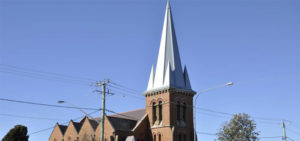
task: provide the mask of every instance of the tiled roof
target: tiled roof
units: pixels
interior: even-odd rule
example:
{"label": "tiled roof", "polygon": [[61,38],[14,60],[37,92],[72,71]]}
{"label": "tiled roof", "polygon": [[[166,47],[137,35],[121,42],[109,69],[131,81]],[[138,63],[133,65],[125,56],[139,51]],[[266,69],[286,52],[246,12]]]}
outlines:
{"label": "tiled roof", "polygon": [[[136,110],[120,113],[115,114],[106,116],[112,125],[116,130],[132,130],[135,126],[145,115],[146,114],[145,109],[140,109]],[[97,123],[97,126],[100,121],[101,121],[101,117],[91,119],[95,121],[94,123]]]}
{"label": "tiled roof", "polygon": [[[133,129],[136,125],[145,115],[146,114],[145,109],[139,109],[137,110],[120,113],[115,114],[107,116],[108,119],[112,125],[116,130],[125,130],[129,131]],[[88,119],[91,124],[92,127],[95,131],[101,120],[101,117],[95,117],[97,118],[89,119]],[[79,122],[74,122],[72,121],[75,128],[78,133],[79,133],[82,126],[85,118],[84,118]],[[63,125],[58,125],[63,134],[64,134],[67,128],[67,126]]]}
{"label": "tiled roof", "polygon": [[108,116],[110,117],[114,117],[126,119],[134,120],[138,121],[141,120],[146,113],[145,109],[140,109],[132,111],[131,111],[120,113],[115,114],[111,115]]}
{"label": "tiled roof", "polygon": [[119,130],[125,130],[129,131],[133,129],[135,126],[137,122],[137,120],[133,120],[121,118],[108,116],[107,117],[114,128],[114,129]]}

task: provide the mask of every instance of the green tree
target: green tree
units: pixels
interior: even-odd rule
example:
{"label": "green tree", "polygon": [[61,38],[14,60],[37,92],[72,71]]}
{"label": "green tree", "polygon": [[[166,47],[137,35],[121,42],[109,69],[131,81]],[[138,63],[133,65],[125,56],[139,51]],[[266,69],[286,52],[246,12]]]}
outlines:
{"label": "green tree", "polygon": [[27,127],[22,125],[17,125],[9,131],[2,140],[3,141],[28,141],[29,136],[27,134]]}
{"label": "green tree", "polygon": [[258,141],[258,137],[259,133],[260,132],[256,131],[256,122],[255,124],[254,120],[251,120],[248,114],[242,113],[238,113],[240,114],[235,114],[233,118],[229,121],[231,122],[225,124],[220,130],[217,134],[218,136],[218,140],[223,141]]}

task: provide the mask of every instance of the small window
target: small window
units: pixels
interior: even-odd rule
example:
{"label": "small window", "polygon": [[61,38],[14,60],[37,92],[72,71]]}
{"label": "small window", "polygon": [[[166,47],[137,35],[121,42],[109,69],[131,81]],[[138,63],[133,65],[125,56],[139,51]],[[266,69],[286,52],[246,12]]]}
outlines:
{"label": "small window", "polygon": [[161,141],[161,134],[159,134],[158,137],[158,141]]}
{"label": "small window", "polygon": [[154,135],[153,139],[154,137],[154,141],[156,141],[156,135]]}
{"label": "small window", "polygon": [[180,102],[178,100],[177,105],[177,121],[180,121]]}
{"label": "small window", "polygon": [[162,102],[160,100],[159,105],[159,122],[163,121],[162,120]]}
{"label": "small window", "polygon": [[154,102],[152,106],[152,119],[153,125],[154,125],[157,119],[156,108],[156,103]]}
{"label": "small window", "polygon": [[187,104],[183,103],[183,113],[182,117],[183,121],[186,121],[186,105]]}

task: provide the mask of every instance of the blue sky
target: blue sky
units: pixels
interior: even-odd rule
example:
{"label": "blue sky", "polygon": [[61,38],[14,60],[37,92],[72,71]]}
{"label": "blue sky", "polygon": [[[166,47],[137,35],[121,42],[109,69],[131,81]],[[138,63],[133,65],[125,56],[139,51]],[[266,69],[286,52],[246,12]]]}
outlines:
{"label": "blue sky", "polygon": [[[107,97],[107,108],[117,112],[122,112],[137,109],[144,108],[145,104],[140,95],[146,88],[152,64],[156,64],[165,9],[166,1],[158,0],[114,0],[108,1],[98,0],[0,0],[0,65],[0,97],[5,98],[53,104],[58,100],[65,100],[82,107],[100,108],[101,96],[91,92],[95,89],[88,85],[83,85],[73,82],[64,82],[60,79],[53,81],[53,76],[43,76],[41,80],[36,74],[27,75],[20,73],[21,69],[9,70],[3,65],[11,65],[29,69],[101,80],[108,78],[117,83],[136,90],[140,93],[139,98],[118,93],[118,89],[110,88],[116,95]],[[193,90],[198,91],[231,81],[235,82],[235,86],[220,88],[204,93],[197,101],[199,107],[229,113],[245,112],[254,117],[263,117],[274,119],[287,119],[291,121],[287,128],[287,136],[295,140],[300,140],[300,106],[299,102],[300,72],[300,40],[300,2],[295,0],[171,0],[172,9],[182,63],[187,65]],[[8,130],[17,124],[27,125],[30,133],[53,126],[57,122],[62,123],[72,118],[84,115],[79,110],[44,107],[0,101],[0,113],[6,114],[61,119],[59,120],[47,120],[11,117],[0,115],[0,139],[4,136]],[[225,121],[229,120],[230,116],[197,110],[197,128],[198,132],[216,133]],[[262,137],[277,136],[282,136],[282,129],[278,121],[266,121],[254,118]],[[51,130],[30,135],[30,141],[48,140]],[[214,136],[198,134],[199,140],[211,141]],[[282,140],[264,138],[263,140]],[[93,116],[100,116],[99,112]]]}

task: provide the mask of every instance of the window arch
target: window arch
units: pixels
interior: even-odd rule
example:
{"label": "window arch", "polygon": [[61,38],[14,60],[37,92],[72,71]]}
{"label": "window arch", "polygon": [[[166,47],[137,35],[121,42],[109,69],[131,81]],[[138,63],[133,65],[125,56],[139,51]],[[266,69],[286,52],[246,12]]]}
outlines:
{"label": "window arch", "polygon": [[154,125],[157,119],[157,115],[156,104],[154,101],[152,104],[152,119],[153,125]]}
{"label": "window arch", "polygon": [[177,121],[178,121],[182,120],[179,118],[181,118],[180,109],[181,105],[180,107],[180,103],[181,102],[177,101]]}
{"label": "window arch", "polygon": [[161,138],[162,138],[160,133],[158,136],[158,141],[162,141]]}
{"label": "window arch", "polygon": [[156,134],[154,134],[153,139],[154,137],[154,141],[156,141]]}
{"label": "window arch", "polygon": [[183,103],[182,108],[183,113],[182,114],[182,120],[185,121],[186,121],[186,103]]}
{"label": "window arch", "polygon": [[158,107],[159,115],[159,123],[161,123],[162,119],[162,113],[163,115],[162,110],[162,101],[159,101]]}

